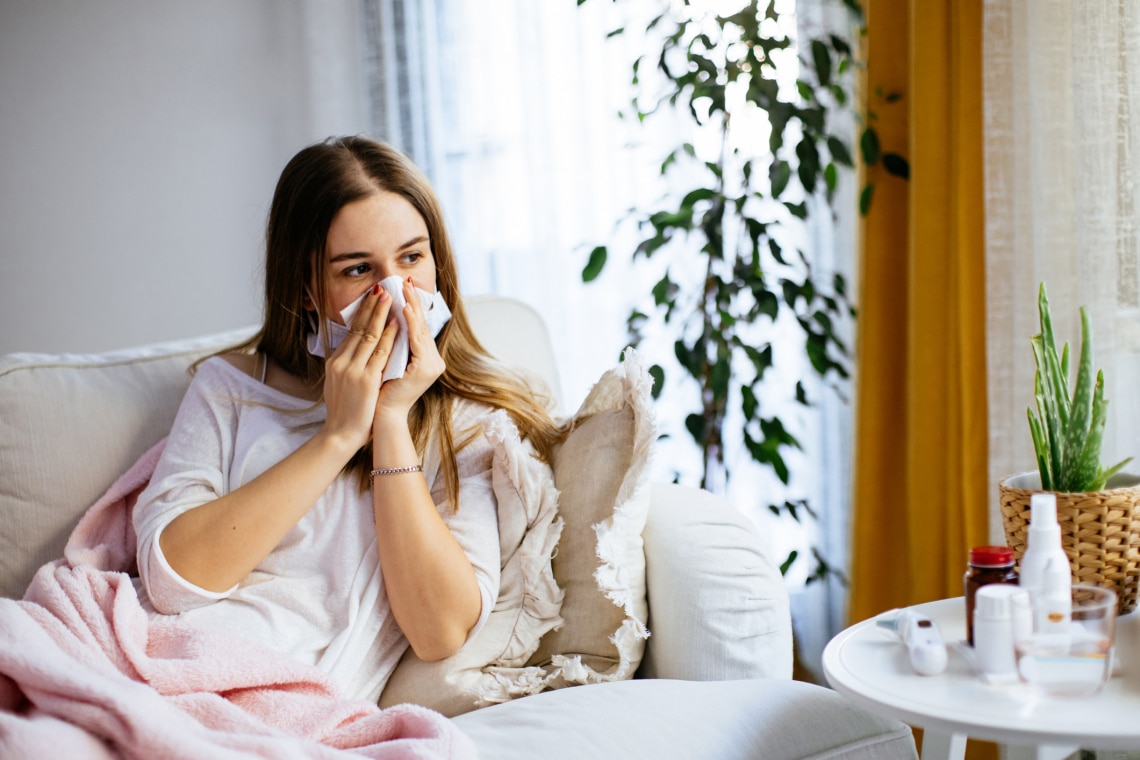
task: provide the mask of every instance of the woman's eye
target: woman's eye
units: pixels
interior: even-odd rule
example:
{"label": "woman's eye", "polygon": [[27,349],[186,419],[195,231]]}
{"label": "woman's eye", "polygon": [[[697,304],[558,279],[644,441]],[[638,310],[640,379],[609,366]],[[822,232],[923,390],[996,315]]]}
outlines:
{"label": "woman's eye", "polygon": [[407,263],[412,264],[418,263],[423,257],[423,253],[416,251],[405,254],[404,258]]}
{"label": "woman's eye", "polygon": [[368,266],[364,264],[350,267],[342,271],[342,274],[352,277],[360,276],[366,274],[368,270]]}

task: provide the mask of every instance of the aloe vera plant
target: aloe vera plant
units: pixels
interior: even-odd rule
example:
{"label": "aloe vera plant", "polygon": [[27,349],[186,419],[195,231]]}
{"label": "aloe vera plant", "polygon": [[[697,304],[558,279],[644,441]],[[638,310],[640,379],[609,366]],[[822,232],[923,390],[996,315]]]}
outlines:
{"label": "aloe vera plant", "polygon": [[1081,341],[1076,380],[1071,399],[1068,394],[1070,361],[1069,345],[1065,343],[1059,358],[1055,345],[1051,315],[1044,282],[1039,287],[1038,306],[1041,332],[1031,338],[1037,368],[1035,378],[1036,414],[1032,408],[1027,409],[1043,490],[1073,493],[1102,490],[1109,478],[1130,461],[1131,457],[1106,469],[1101,466],[1100,459],[1108,402],[1104,397],[1103,372],[1097,371],[1094,383],[1091,328],[1086,308],[1080,307]]}

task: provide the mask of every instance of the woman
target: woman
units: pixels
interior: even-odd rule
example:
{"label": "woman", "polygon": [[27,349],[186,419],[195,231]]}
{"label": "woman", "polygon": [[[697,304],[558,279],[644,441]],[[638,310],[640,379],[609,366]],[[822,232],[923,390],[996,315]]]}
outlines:
{"label": "woman", "polygon": [[[437,200],[427,181],[406,158],[383,144],[353,136],[306,147],[287,164],[276,188],[267,227],[264,327],[247,344],[201,362],[176,418],[160,463],[135,512],[141,582],[157,614],[173,614],[235,631],[325,670],[346,696],[375,700],[409,643],[421,660],[441,659],[456,652],[484,624],[497,597],[500,561],[495,502],[490,483],[491,449],[480,433],[479,420],[496,409],[506,409],[539,457],[547,461],[560,431],[526,385],[496,364],[474,337],[460,299],[454,260]],[[434,295],[452,315],[433,341],[424,304]],[[401,316],[406,323],[407,363],[402,375],[390,365]],[[399,278],[392,295],[379,282]],[[392,306],[407,301],[398,315]]]}

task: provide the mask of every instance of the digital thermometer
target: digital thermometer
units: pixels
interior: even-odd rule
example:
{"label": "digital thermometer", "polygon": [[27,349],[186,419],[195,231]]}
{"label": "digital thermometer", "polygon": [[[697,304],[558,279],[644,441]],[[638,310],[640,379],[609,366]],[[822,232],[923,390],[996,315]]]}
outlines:
{"label": "digital thermometer", "polygon": [[948,658],[946,646],[938,627],[931,619],[910,609],[901,609],[883,613],[876,622],[879,627],[893,632],[907,648],[911,665],[917,674],[927,676],[939,674],[945,670]]}

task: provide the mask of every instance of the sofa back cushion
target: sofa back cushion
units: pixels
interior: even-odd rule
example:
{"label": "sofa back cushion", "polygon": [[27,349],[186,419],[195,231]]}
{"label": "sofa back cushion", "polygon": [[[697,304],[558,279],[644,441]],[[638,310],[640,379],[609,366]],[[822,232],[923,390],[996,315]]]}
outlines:
{"label": "sofa back cushion", "polygon": [[189,381],[188,367],[199,358],[249,336],[249,329],[198,339],[95,355],[69,354],[12,354],[0,359],[0,517],[0,594],[19,598],[40,565],[61,556],[66,540],[81,514],[150,447],[167,434]]}
{"label": "sofa back cushion", "polygon": [[[61,556],[66,540],[82,513],[151,446],[167,434],[190,379],[187,368],[198,359],[250,337],[253,327],[213,335],[98,354],[11,354],[0,358],[0,595],[20,598],[38,567]],[[547,385],[556,399],[559,385],[549,336],[539,314],[521,302],[501,297],[483,296],[465,300],[472,327],[491,353]]]}

